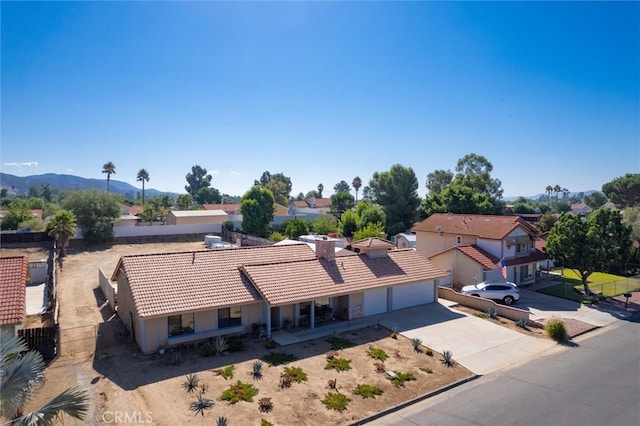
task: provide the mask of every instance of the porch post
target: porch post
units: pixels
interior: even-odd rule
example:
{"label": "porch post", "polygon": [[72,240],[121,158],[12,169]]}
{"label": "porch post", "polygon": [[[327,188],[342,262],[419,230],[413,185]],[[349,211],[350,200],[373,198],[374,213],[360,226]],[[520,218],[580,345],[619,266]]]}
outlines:
{"label": "porch post", "polygon": [[313,299],[310,303],[310,328],[313,329],[315,328],[315,303]]}
{"label": "porch post", "polygon": [[270,340],[272,336],[271,329],[271,307],[268,303],[267,305],[267,328],[266,332],[268,340],[269,338]]}

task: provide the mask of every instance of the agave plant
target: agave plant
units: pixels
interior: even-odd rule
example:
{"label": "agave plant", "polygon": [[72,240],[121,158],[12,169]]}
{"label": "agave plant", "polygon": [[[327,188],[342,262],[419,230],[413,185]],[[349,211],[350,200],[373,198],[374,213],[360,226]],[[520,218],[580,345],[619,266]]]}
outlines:
{"label": "agave plant", "polygon": [[186,376],[186,381],[182,384],[185,389],[187,393],[193,393],[197,388],[199,383],[199,379],[196,373],[192,374],[190,374]]}
{"label": "agave plant", "polygon": [[198,394],[197,399],[190,404],[190,410],[195,412],[196,416],[198,413],[204,416],[204,411],[213,408],[214,402],[208,398],[204,398],[202,394]]}
{"label": "agave plant", "polygon": [[262,369],[263,365],[264,365],[261,361],[257,360],[253,363],[252,371],[252,375],[255,380],[261,380],[263,376]]}
{"label": "agave plant", "polygon": [[216,426],[228,426],[228,421],[226,417],[220,416],[222,417],[218,417],[218,418],[216,421]]}
{"label": "agave plant", "polygon": [[418,338],[414,338],[411,340],[414,351],[419,353],[421,350],[422,340]]}
{"label": "agave plant", "polygon": [[44,376],[45,365],[40,352],[30,351],[22,338],[5,332],[0,331],[0,384],[0,418],[12,420],[8,424],[39,425],[46,425],[53,424],[55,419],[63,412],[80,420],[84,420],[89,408],[87,393],[79,388],[70,388],[55,397],[48,403],[36,411],[23,414],[24,406],[36,392],[38,385],[42,383]]}
{"label": "agave plant", "polygon": [[453,355],[451,351],[447,350],[446,350],[442,352],[442,363],[448,367],[452,367],[454,363],[453,359]]}
{"label": "agave plant", "polygon": [[492,319],[497,319],[497,311],[496,307],[492,306],[490,306],[487,310],[487,315]]}
{"label": "agave plant", "polygon": [[215,355],[221,355],[229,349],[229,347],[228,342],[226,338],[222,336],[217,336],[213,343],[213,350]]}

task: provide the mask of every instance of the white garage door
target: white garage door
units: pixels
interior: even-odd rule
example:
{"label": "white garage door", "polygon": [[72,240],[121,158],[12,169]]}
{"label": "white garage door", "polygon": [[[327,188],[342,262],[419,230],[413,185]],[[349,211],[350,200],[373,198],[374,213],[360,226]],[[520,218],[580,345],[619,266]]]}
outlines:
{"label": "white garage door", "polygon": [[392,309],[395,310],[433,302],[434,300],[434,283],[420,283],[418,284],[413,284],[393,287],[392,292]]}
{"label": "white garage door", "polygon": [[382,288],[364,292],[364,303],[363,301],[364,309],[364,316],[374,315],[387,312],[387,288]]}

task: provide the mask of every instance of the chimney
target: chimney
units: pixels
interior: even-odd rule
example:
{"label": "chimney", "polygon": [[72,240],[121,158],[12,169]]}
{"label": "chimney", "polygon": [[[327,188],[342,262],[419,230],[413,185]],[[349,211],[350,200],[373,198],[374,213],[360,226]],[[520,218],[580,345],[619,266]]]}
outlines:
{"label": "chimney", "polygon": [[315,250],[317,258],[326,260],[331,262],[335,262],[335,241],[331,239],[328,239],[315,239]]}

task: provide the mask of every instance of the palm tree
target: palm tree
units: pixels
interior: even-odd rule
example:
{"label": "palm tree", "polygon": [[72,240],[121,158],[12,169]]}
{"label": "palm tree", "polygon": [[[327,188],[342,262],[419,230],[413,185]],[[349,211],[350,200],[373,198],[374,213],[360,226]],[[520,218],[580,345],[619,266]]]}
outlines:
{"label": "palm tree", "polygon": [[180,194],[178,197],[177,201],[177,205],[184,209],[184,210],[188,210],[193,200],[191,194],[186,193],[188,194]]}
{"label": "palm tree", "polygon": [[112,174],[116,174],[115,170],[116,166],[110,161],[103,165],[103,168],[102,173],[106,173],[107,175],[107,191],[109,194],[109,189],[110,177]]}
{"label": "palm tree", "polygon": [[8,425],[30,425],[39,426],[51,425],[63,412],[80,420],[84,420],[89,408],[88,399],[86,392],[77,388],[70,388],[58,395],[37,411],[24,414],[23,410],[25,405],[31,398],[44,378],[45,365],[40,353],[36,351],[30,351],[22,338],[0,330],[0,359],[2,367],[0,371],[0,418],[9,420]]}
{"label": "palm tree", "polygon": [[69,238],[75,236],[77,224],[75,215],[71,212],[66,210],[60,210],[53,216],[49,225],[49,230],[48,235],[56,238],[57,244],[61,246],[61,257],[66,256],[66,247],[68,244]]}
{"label": "palm tree", "polygon": [[360,177],[358,176],[357,176],[353,179],[352,183],[353,189],[354,187],[356,194],[355,199],[355,203],[357,206],[358,200],[358,192],[362,185],[362,181]]}
{"label": "palm tree", "polygon": [[555,185],[553,189],[553,191],[556,195],[556,205],[557,205],[559,200],[558,196],[561,191],[562,193],[562,187],[558,185]]}
{"label": "palm tree", "polygon": [[547,185],[545,189],[545,191],[548,196],[548,204],[550,207],[550,199],[551,195],[553,192],[553,187],[551,185]]}
{"label": "palm tree", "polygon": [[148,172],[143,168],[142,170],[141,168],[137,174],[137,181],[141,181],[142,183],[142,203],[144,206],[145,202],[145,182],[148,182],[150,178]]}

